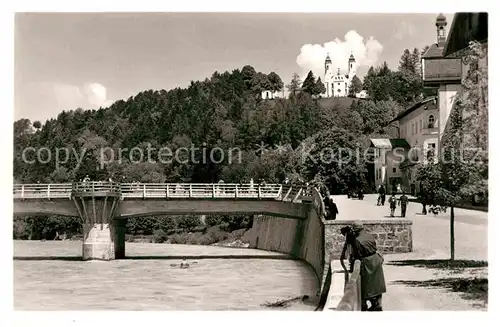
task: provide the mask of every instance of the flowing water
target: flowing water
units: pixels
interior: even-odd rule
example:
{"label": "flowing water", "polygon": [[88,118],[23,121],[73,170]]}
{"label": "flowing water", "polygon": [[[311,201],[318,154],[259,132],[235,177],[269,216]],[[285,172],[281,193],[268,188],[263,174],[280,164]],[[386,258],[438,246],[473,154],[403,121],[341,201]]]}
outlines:
{"label": "flowing water", "polygon": [[[312,268],[300,261],[290,259],[277,253],[251,249],[227,248],[211,246],[135,243],[126,243],[126,255],[134,259],[107,261],[80,261],[82,242],[66,241],[14,241],[14,309],[19,310],[269,310],[261,304],[304,295],[310,296],[309,301],[293,301],[287,310],[314,310],[318,282]],[[189,269],[180,269],[180,262],[184,256],[190,264]]]}

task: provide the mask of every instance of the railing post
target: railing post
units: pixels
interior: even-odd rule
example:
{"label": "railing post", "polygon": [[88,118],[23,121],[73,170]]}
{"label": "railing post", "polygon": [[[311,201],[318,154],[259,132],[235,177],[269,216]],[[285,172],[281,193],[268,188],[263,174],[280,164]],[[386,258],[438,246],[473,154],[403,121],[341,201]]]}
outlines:
{"label": "railing post", "polygon": [[258,188],[258,197],[260,200],[261,196],[261,186],[259,183]]}
{"label": "railing post", "polygon": [[212,186],[212,197],[215,198],[216,196],[216,187],[214,183]]}
{"label": "railing post", "polygon": [[235,185],[235,197],[238,198],[238,185]]}
{"label": "railing post", "polygon": [[146,198],[146,184],[143,184],[143,198]]}
{"label": "railing post", "polygon": [[50,199],[50,184],[48,184],[47,189],[47,198]]}
{"label": "railing post", "polygon": [[24,199],[24,185],[21,185],[21,198]]}
{"label": "railing post", "polygon": [[169,186],[170,185],[166,184],[166,197],[169,198]]}
{"label": "railing post", "polygon": [[189,198],[193,197],[192,196],[192,184],[189,184]]}

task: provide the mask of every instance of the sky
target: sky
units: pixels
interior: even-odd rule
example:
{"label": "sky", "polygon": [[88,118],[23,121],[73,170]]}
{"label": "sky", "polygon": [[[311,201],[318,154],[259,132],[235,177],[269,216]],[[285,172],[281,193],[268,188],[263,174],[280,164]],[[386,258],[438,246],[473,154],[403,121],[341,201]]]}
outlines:
{"label": "sky", "polygon": [[[357,75],[362,78],[371,65],[379,65],[386,61],[391,69],[397,69],[399,60],[405,48],[421,48],[436,42],[435,14],[286,13],[17,13],[15,17],[15,86],[15,108],[14,119],[27,118],[32,121],[56,118],[61,111],[79,108],[94,109],[108,106],[117,100],[126,99],[142,91],[187,87],[192,80],[203,80],[215,71],[231,71],[248,64],[265,73],[274,71],[280,75],[286,85],[294,72],[303,77],[310,70],[322,78],[325,55],[329,52],[335,70],[347,71],[347,59],[352,52],[357,61]],[[449,29],[454,13],[445,14]]]}

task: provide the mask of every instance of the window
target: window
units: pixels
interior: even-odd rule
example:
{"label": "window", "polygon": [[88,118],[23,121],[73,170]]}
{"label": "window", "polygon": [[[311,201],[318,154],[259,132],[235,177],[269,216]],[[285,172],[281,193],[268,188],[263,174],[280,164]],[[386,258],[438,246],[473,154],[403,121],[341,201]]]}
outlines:
{"label": "window", "polygon": [[341,89],[338,89],[337,92],[340,93],[341,91]]}
{"label": "window", "polygon": [[339,87],[341,84],[342,83],[338,83]]}
{"label": "window", "polygon": [[421,133],[423,125],[423,121],[424,120],[420,119],[420,128],[419,130]]}
{"label": "window", "polygon": [[444,37],[444,32],[445,34],[444,29],[442,26],[439,28],[438,36],[439,35],[440,37]]}
{"label": "window", "polygon": [[428,128],[434,128],[435,119],[434,115],[429,115],[428,122]]}
{"label": "window", "polygon": [[396,173],[397,170],[396,167],[393,167],[393,173]]}

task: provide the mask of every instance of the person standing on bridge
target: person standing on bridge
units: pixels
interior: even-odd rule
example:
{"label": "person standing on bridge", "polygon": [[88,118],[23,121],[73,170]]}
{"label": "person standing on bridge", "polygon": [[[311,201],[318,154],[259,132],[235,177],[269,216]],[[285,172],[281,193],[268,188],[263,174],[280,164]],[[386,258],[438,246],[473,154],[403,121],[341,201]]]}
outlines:
{"label": "person standing on bridge", "polygon": [[[352,259],[361,261],[360,271],[362,302],[362,311],[382,311],[382,294],[386,292],[386,287],[383,269],[383,264],[384,260],[381,254],[377,251],[376,240],[374,236],[366,232],[361,222],[355,221],[352,226],[352,236],[345,238],[350,243],[352,251]],[[368,307],[367,302],[370,302],[370,307]]]}

